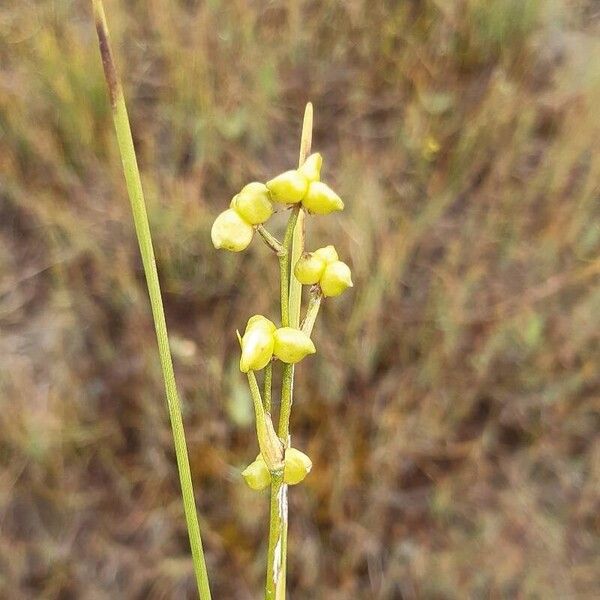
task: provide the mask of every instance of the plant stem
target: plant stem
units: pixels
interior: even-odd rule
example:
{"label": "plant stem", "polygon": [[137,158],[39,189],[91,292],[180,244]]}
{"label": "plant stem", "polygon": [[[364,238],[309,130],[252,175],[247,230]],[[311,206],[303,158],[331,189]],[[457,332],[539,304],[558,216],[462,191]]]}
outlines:
{"label": "plant stem", "polygon": [[272,473],[277,472],[283,468],[283,464],[284,450],[283,445],[275,433],[270,414],[266,412],[262,401],[258,384],[255,375],[253,371],[248,371],[247,376],[254,407],[257,435],[260,451],[269,469]]}
{"label": "plant stem", "polygon": [[142,187],[124,96],[117,72],[110,43],[109,34],[102,0],[92,0],[94,15],[105,76],[108,88],[118,143],[139,246],[143,264],[152,311],[165,387],[169,415],[171,424],[186,520],[199,596],[201,600],[210,600],[211,596],[197,515],[179,396],[177,391],[157,270]]}
{"label": "plant stem", "polygon": [[[297,222],[294,230],[291,255],[291,268],[289,298],[290,314],[290,326],[298,328],[300,316],[302,289],[302,285],[295,277],[292,269],[304,251],[305,233],[305,214],[304,210],[300,209]],[[301,167],[310,153],[312,142],[313,116],[313,108],[312,103],[308,102],[306,106],[303,121],[298,165]]]}
{"label": "plant stem", "polygon": [[272,382],[273,364],[271,360],[265,368],[264,377],[264,384],[263,403],[265,411],[269,413],[271,412],[272,386]]}
{"label": "plant stem", "polygon": [[283,469],[280,473],[272,475],[271,482],[270,507],[269,538],[267,561],[267,574],[265,588],[265,600],[285,600],[285,579],[283,571],[285,567],[284,540],[282,533],[287,527],[287,485],[283,483]]}
{"label": "plant stem", "polygon": [[282,327],[288,327],[290,324],[289,301],[290,273],[290,265],[291,249],[295,227],[300,209],[300,205],[295,205],[292,209],[288,222],[284,238],[282,251],[279,255],[280,273],[281,316]]}
{"label": "plant stem", "polygon": [[300,207],[297,221],[294,229],[291,252],[290,273],[289,300],[290,326],[295,328],[299,328],[299,323],[302,292],[302,285],[296,278],[294,274],[294,267],[302,254],[304,250],[305,225],[305,211]]}
{"label": "plant stem", "polygon": [[[287,522],[287,485],[283,483],[283,472],[280,474],[272,473],[271,477],[270,500],[269,543],[267,558],[267,571],[265,587],[265,600],[285,600],[285,573]],[[300,210],[299,206],[294,206],[290,215],[286,229],[283,245],[283,252],[279,255],[280,269],[281,301],[281,318],[283,327],[289,326],[289,285],[291,248],[296,221]],[[289,423],[289,411],[292,402],[284,401],[284,390],[291,390],[290,383],[290,368],[293,377],[293,365],[284,363],[282,385],[282,397],[280,413],[280,428],[283,412],[287,412],[286,419]],[[287,448],[288,436],[282,437],[280,430],[277,435]]]}
{"label": "plant stem", "polygon": [[284,251],[282,243],[276,238],[260,223],[256,228],[257,232],[260,234],[267,246],[279,255],[281,255]]}
{"label": "plant stem", "polygon": [[302,331],[310,337],[320,308],[322,298],[322,294],[318,286],[316,290],[311,292],[311,294],[305,318],[302,324]]}
{"label": "plant stem", "polygon": [[[266,600],[285,600],[286,592],[287,546],[288,506],[287,496],[289,487],[283,482],[283,478],[272,476],[270,496],[270,515],[269,548],[267,562],[267,577],[265,595]],[[290,259],[297,258],[303,253],[304,239],[304,213],[300,206],[295,206],[288,222],[283,244],[286,253],[280,260],[282,326],[298,327],[301,305],[301,285],[290,271],[294,263]],[[293,395],[294,364],[284,364],[283,371],[281,401],[278,435],[287,449],[290,443],[289,426]],[[312,137],[313,109],[310,101],[305,108],[301,139],[299,162],[300,167],[310,152]]]}
{"label": "plant stem", "polygon": [[294,365],[285,363],[283,367],[282,383],[281,402],[278,431],[278,435],[286,447],[288,447],[290,438],[289,429],[290,417],[293,399]]}

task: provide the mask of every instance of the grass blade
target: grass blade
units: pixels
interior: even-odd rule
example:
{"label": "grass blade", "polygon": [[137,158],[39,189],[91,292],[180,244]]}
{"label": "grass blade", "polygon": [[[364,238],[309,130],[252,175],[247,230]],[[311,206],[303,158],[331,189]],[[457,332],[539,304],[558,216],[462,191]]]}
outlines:
{"label": "grass blade", "polygon": [[123,91],[118,77],[110,43],[109,34],[102,0],[92,0],[101,56],[108,89],[119,148],[138,241],[148,288],[165,386],[168,409],[172,430],[185,514],[198,590],[201,600],[209,600],[211,597],[195,502],[179,397],[176,386],[164,312],[151,236],[142,187]]}

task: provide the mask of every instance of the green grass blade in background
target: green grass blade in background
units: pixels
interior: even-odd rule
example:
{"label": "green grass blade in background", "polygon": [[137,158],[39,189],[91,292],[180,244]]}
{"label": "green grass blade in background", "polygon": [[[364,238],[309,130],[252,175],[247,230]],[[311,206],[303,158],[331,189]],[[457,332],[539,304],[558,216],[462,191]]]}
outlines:
{"label": "green grass blade in background", "polygon": [[179,397],[176,386],[164,312],[151,236],[142,188],[125,101],[113,58],[102,0],[92,0],[101,56],[110,99],[119,148],[120,152],[147,284],[155,327],[161,365],[163,373],[169,414],[173,435],[185,514],[199,594],[202,600],[207,600],[211,597],[195,502]]}

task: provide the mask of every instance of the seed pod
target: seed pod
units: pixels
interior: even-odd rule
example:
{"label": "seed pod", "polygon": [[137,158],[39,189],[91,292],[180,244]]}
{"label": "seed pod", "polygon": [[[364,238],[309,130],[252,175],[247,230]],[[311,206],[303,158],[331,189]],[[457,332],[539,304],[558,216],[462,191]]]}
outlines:
{"label": "seed pod", "polygon": [[304,453],[294,448],[291,447],[286,449],[285,454],[284,479],[284,483],[291,485],[299,484],[307,475],[311,471],[312,465],[311,459]]}
{"label": "seed pod", "polygon": [[326,264],[322,258],[313,253],[304,253],[297,262],[294,269],[294,275],[299,282],[304,285],[310,285],[318,283],[324,271]]}
{"label": "seed pod", "polygon": [[324,296],[329,297],[338,296],[349,287],[353,287],[350,268],[344,263],[338,260],[327,265],[320,281],[320,286]]}
{"label": "seed pod", "polygon": [[283,327],[276,330],[274,334],[274,355],[283,362],[292,364],[298,362],[308,355],[316,352],[314,344],[310,338],[301,330],[289,327]]}
{"label": "seed pod", "polygon": [[320,153],[313,153],[307,158],[302,166],[297,170],[301,173],[311,182],[318,181],[320,180],[320,173],[323,159]]}
{"label": "seed pod", "polygon": [[269,192],[267,188],[264,184],[257,182],[253,182],[243,187],[241,191],[233,198],[230,207],[235,210],[249,223],[253,225],[261,224],[265,222],[271,217],[273,210]]}
{"label": "seed pod", "polygon": [[211,237],[214,247],[218,249],[223,249],[235,252],[240,252],[247,248],[251,241],[254,233],[253,227],[247,222],[233,209],[227,209],[216,217],[211,230]]}
{"label": "seed pod", "polygon": [[271,479],[270,473],[261,455],[259,454],[256,460],[249,465],[242,473],[242,475],[248,486],[253,490],[260,491],[268,487],[270,483]]}
{"label": "seed pod", "polygon": [[246,333],[252,328],[258,326],[268,329],[270,333],[274,333],[276,327],[274,323],[262,315],[258,314],[249,318],[246,326],[245,333]]}
{"label": "seed pod", "polygon": [[309,185],[308,190],[302,201],[303,207],[310,212],[315,214],[324,215],[343,210],[344,204],[340,197],[328,186],[324,183],[319,181],[314,181]]}
{"label": "seed pod", "polygon": [[321,258],[327,264],[337,261],[339,258],[334,246],[329,244],[328,246],[320,248],[314,251],[314,254]]}
{"label": "seed pod", "polygon": [[270,190],[272,201],[285,204],[293,204],[301,201],[307,192],[309,182],[305,175],[296,170],[290,170],[281,174],[267,182],[266,187]]}
{"label": "seed pod", "polygon": [[242,372],[246,373],[251,370],[255,371],[263,369],[270,361],[273,353],[274,345],[274,341],[273,332],[266,326],[262,324],[257,324],[247,329],[241,341],[241,346],[242,350],[239,367]]}

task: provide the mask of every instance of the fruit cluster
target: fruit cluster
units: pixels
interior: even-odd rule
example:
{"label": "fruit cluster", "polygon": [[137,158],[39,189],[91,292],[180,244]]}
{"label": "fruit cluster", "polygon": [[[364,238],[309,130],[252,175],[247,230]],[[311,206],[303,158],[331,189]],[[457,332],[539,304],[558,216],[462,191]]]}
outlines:
{"label": "fruit cluster", "polygon": [[[282,260],[289,258],[290,248],[286,248],[265,230],[264,225],[273,214],[275,205],[300,208],[311,214],[326,215],[344,208],[344,202],[328,185],[320,181],[322,154],[314,153],[309,156],[300,168],[286,171],[265,183],[253,182],[245,186],[232,199],[229,207],[216,218],[211,231],[212,242],[216,248],[239,253],[248,247],[257,231]],[[256,385],[253,373],[269,367],[274,359],[293,365],[317,350],[310,336],[321,298],[337,296],[353,285],[350,268],[340,260],[334,247],[330,245],[311,252],[303,253],[292,268],[294,275],[300,284],[312,286],[311,293],[318,301],[314,304],[308,326],[302,329],[287,326],[277,327],[274,322],[262,315],[254,315],[248,321],[243,335],[239,337],[241,348],[240,369]],[[268,486],[275,472],[283,467],[283,482],[292,485],[301,482],[312,467],[310,458],[298,450],[289,446],[289,441],[275,437],[269,413],[259,407],[256,411],[259,442],[261,453],[242,473],[245,480],[252,489],[261,490]],[[289,263],[284,263],[286,271],[289,276]],[[282,276],[282,286],[286,285]]]}
{"label": "fruit cluster", "polygon": [[215,248],[236,252],[243,251],[251,243],[256,226],[264,224],[274,212],[273,203],[288,205],[301,203],[302,207],[310,213],[322,215],[343,210],[344,205],[340,197],[326,184],[320,181],[322,158],[318,152],[308,157],[303,166],[296,170],[287,170],[266,183],[254,182],[248,184],[231,200],[230,208],[222,212],[214,222],[211,232],[211,237]]}
{"label": "fruit cluster", "polygon": [[242,352],[240,362],[240,370],[245,373],[251,370],[255,371],[263,369],[271,360],[273,356],[286,363],[293,364],[298,362],[308,355],[316,352],[314,344],[308,335],[301,330],[290,327],[277,328],[273,322],[261,315],[255,315],[249,319],[244,334],[241,339],[241,346]]}

